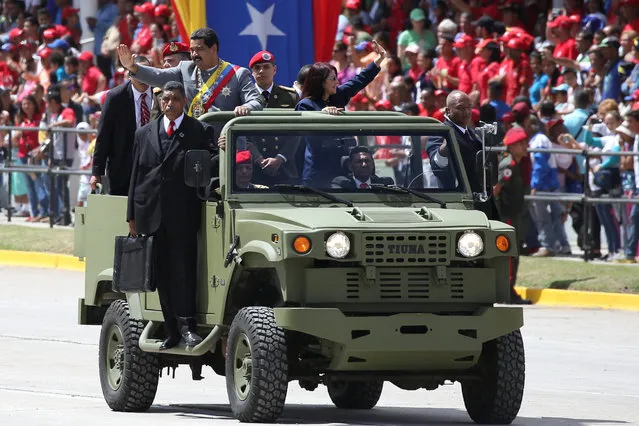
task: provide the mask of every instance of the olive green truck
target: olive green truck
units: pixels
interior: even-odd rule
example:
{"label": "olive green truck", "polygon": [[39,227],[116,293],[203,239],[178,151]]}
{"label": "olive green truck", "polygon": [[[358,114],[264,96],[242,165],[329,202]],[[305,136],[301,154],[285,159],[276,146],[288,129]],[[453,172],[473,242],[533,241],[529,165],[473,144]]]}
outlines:
{"label": "olive green truck", "polygon": [[[405,390],[434,389],[448,381],[460,382],[467,412],[474,423],[510,424],[517,416],[523,396],[525,373],[522,308],[503,306],[510,299],[509,270],[511,257],[519,256],[513,228],[474,209],[469,181],[483,176],[467,176],[453,132],[437,120],[394,113],[346,113],[336,117],[317,112],[265,111],[236,118],[228,113],[210,113],[202,118],[226,136],[226,148],[219,153],[219,171],[202,165],[209,153],[190,151],[185,162],[185,178],[198,188],[204,212],[199,235],[197,310],[198,332],[204,340],[194,348],[182,345],[160,352],[163,318],[157,292],[121,293],[113,290],[114,237],[128,234],[125,197],[91,194],[85,207],[76,209],[74,254],[85,261],[85,296],[79,300],[79,324],[102,325],[99,346],[99,376],[107,406],[116,411],[145,411],[152,405],[162,369],[188,364],[196,381],[205,364],[224,377],[233,416],[241,422],[274,422],[283,412],[289,382],[296,381],[309,392],[324,384],[335,406],[344,409],[372,409],[379,400],[385,381]],[[296,146],[296,172],[277,184],[239,187],[234,153],[246,149],[255,157],[266,139]],[[318,178],[304,183],[305,169],[315,160],[315,168],[338,164],[344,182],[354,170],[348,149],[363,144],[374,152],[374,182],[366,189],[345,188]],[[422,151],[431,138],[445,139],[451,148],[448,160],[454,184],[439,183]],[[384,176],[384,184],[373,183]]]}

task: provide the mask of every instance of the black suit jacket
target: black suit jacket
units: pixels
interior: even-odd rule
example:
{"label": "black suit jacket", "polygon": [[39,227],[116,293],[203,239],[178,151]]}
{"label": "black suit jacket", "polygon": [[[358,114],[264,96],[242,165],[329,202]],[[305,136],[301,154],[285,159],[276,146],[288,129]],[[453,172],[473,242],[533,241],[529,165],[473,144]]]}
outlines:
{"label": "black suit jacket", "polygon": [[[482,181],[477,179],[476,158],[477,153],[481,151],[481,141],[475,133],[473,129],[468,128],[466,134],[462,133],[456,125],[446,118],[444,122],[445,125],[452,128],[460,151],[464,167],[473,192],[481,192]],[[455,178],[461,179],[455,175],[453,166],[454,156],[448,156],[449,161],[447,166],[442,168],[435,162],[434,158],[443,142],[442,138],[429,138],[426,148],[431,164],[432,171],[442,184],[444,188],[449,188],[451,189],[455,187]]]}
{"label": "black suit jacket", "polygon": [[137,126],[135,112],[134,97],[130,80],[109,91],[104,104],[98,127],[98,132],[93,159],[92,176],[103,176],[108,167],[108,177],[112,194],[127,195],[131,175],[134,139]]}
{"label": "black suit jacket", "polygon": [[[339,176],[332,180],[331,185],[332,188],[339,188],[349,190],[355,190],[357,189],[355,181],[352,175],[347,177],[345,176]],[[395,184],[392,178],[388,177],[379,177],[373,174],[370,179],[371,179],[371,184],[394,185]]]}
{"label": "black suit jacket", "polygon": [[193,149],[205,149],[211,152],[212,163],[216,159],[217,148],[213,127],[185,114],[180,127],[175,130],[174,138],[166,153],[162,155],[159,132],[163,115],[137,130],[135,137],[132,172],[128,196],[127,221],[134,220],[137,234],[154,234],[161,224],[171,233],[175,235],[198,231],[201,217],[201,201],[197,196],[195,188],[187,187],[184,182],[184,163],[186,151]]}

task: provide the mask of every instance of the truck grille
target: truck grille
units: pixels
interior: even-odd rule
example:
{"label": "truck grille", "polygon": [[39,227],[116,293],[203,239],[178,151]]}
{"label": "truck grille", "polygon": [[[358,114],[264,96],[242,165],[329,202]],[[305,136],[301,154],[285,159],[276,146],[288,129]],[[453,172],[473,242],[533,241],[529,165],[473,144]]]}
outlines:
{"label": "truck grille", "polygon": [[450,239],[448,233],[436,233],[414,234],[407,233],[391,234],[376,234],[368,233],[364,236],[364,263],[371,265],[382,266],[387,265],[400,266],[433,265],[449,265]]}
{"label": "truck grille", "polygon": [[[357,273],[350,273],[346,274],[346,299],[353,300],[361,299],[360,289],[365,290],[367,298],[372,297],[375,299],[388,300],[427,300],[430,298],[431,278],[431,273],[427,271],[412,272],[407,270],[398,271],[379,271],[376,278],[376,283],[373,287],[368,287],[362,276]],[[371,294],[371,290],[376,294]]]}

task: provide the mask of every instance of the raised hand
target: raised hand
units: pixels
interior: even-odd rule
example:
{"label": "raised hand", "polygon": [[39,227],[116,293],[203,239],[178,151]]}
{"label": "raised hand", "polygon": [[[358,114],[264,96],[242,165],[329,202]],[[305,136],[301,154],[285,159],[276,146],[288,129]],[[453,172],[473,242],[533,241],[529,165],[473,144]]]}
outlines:
{"label": "raised hand", "polygon": [[120,44],[117,48],[118,57],[123,67],[128,70],[132,72],[131,68],[135,65],[133,55],[130,49],[124,44]]}

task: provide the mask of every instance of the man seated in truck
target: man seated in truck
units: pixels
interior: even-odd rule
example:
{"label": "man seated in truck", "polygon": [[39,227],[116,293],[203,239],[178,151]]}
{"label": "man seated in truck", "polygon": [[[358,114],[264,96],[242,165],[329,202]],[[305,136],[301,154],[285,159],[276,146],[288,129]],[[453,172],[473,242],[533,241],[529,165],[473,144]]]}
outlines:
{"label": "man seated in truck", "polygon": [[372,154],[367,146],[357,146],[351,149],[347,162],[350,172],[349,176],[339,176],[332,180],[331,185],[332,188],[351,190],[360,189],[365,189],[370,188],[372,184],[394,185],[393,179],[389,177],[378,177],[375,173],[375,165]]}
{"label": "man seated in truck", "polygon": [[253,176],[253,161],[251,151],[247,150],[241,150],[236,152],[235,157],[235,184],[237,188],[244,189],[269,189],[269,187],[267,186],[251,183]]}

